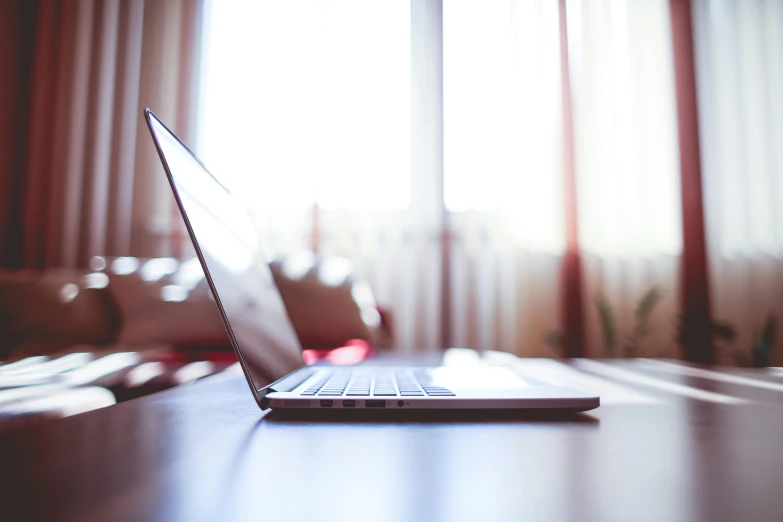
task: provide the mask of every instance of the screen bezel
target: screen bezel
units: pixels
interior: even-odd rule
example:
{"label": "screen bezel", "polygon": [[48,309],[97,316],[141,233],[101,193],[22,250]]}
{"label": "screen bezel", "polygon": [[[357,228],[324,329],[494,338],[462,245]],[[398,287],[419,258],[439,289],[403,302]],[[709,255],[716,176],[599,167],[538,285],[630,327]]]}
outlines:
{"label": "screen bezel", "polygon": [[[259,407],[264,410],[269,407],[268,400],[264,398],[269,392],[277,391],[274,386],[281,384],[283,388],[292,388],[304,381],[310,374],[303,375],[301,381],[295,384],[290,378],[294,373],[299,372],[306,366],[303,360],[301,365],[297,368],[273,382],[259,389],[255,387],[248,365],[243,356],[233,332],[227,315],[211,276],[206,262],[184,206],[181,200],[171,171],[158,139],[152,122],[152,118],[170,134],[204,170],[209,177],[229,194],[231,193],[206,167],[201,161],[179,137],[165,125],[165,123],[147,107],[144,111],[145,119],[177,204],[196,253],[220,314],[223,324],[248,384]],[[302,348],[300,343],[299,347],[301,355]]]}

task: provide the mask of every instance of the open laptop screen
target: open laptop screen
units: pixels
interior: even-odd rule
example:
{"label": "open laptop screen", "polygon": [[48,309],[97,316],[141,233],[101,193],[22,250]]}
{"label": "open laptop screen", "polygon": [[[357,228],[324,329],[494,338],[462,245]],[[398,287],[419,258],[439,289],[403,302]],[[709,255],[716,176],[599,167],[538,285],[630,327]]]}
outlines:
{"label": "open laptop screen", "polygon": [[258,390],[290,373],[303,365],[300,344],[266,260],[258,243],[258,236],[250,215],[244,207],[150,111],[148,119],[154,137],[166,165],[170,180],[196,249],[201,255],[202,265],[209,281],[232,343],[253,383],[254,389]]}

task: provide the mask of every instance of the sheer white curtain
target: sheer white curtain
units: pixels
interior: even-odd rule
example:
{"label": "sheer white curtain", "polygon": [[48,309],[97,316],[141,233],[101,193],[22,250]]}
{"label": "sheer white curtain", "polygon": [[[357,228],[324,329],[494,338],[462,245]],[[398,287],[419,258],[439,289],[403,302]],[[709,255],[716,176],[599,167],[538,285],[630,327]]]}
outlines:
{"label": "sheer white curtain", "polygon": [[564,245],[562,135],[559,15],[557,2],[546,0],[496,0],[477,3],[470,0],[450,0],[443,3],[444,198],[453,240],[450,253],[451,267],[451,344],[482,349],[502,349],[524,355],[553,355],[545,341],[548,334],[559,330],[559,275]]}
{"label": "sheer white curtain", "polygon": [[[719,353],[719,360],[726,362],[748,362],[754,342],[761,333],[769,315],[780,320],[783,309],[783,182],[783,99],[780,94],[783,83],[783,3],[776,0],[697,0],[694,4],[694,20],[703,176],[713,316],[729,323],[736,329],[736,338]],[[783,344],[778,334],[773,364],[783,364]]]}
{"label": "sheer white curtain", "polygon": [[[593,301],[598,295],[604,295],[611,308],[618,338],[614,353],[626,356],[628,344],[639,344],[634,348],[642,355],[676,355],[675,339],[678,310],[678,265],[682,239],[679,200],[679,169],[671,28],[668,0],[590,0],[567,2],[569,47],[574,115],[579,228],[585,277],[586,355],[602,356],[606,345],[600,315]],[[657,288],[661,298],[651,313],[649,333],[640,343],[630,341],[636,322],[636,312],[642,298],[653,288]]]}
{"label": "sheer white curtain", "polygon": [[[452,252],[453,341],[457,344],[483,348],[500,348],[525,355],[552,354],[544,341],[551,332],[560,330],[560,269],[564,244],[563,145],[558,2],[501,0],[483,2],[444,1],[444,112],[445,198],[456,240]],[[579,229],[583,260],[587,356],[606,356],[604,333],[594,298],[604,294],[611,307],[617,337],[614,355],[624,355],[630,343],[642,355],[674,355],[678,300],[678,258],[681,248],[677,135],[669,10],[667,0],[625,1],[592,0],[567,3],[569,52],[573,108]],[[638,304],[652,287],[662,296],[652,311],[647,337],[632,343]]]}

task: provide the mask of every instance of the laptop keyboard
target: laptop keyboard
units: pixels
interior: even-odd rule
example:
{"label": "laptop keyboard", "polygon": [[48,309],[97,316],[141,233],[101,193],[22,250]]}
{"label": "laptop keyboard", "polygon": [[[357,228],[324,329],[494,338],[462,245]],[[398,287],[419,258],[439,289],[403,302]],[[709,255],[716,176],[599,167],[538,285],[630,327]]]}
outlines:
{"label": "laptop keyboard", "polygon": [[383,397],[390,396],[455,396],[453,392],[445,387],[432,385],[429,380],[425,371],[418,372],[407,370],[382,371],[370,370],[357,370],[338,369],[331,372],[322,374],[317,381],[313,382],[300,394],[304,396],[349,396],[356,397],[379,396]]}

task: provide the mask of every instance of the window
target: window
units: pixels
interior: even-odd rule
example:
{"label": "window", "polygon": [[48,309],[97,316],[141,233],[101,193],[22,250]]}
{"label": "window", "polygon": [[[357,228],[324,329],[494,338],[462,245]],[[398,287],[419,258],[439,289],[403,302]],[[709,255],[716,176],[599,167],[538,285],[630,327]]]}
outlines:
{"label": "window", "polygon": [[444,107],[444,138],[445,204],[449,210],[456,212],[472,209],[483,211],[499,210],[514,216],[514,225],[526,245],[551,246],[563,244],[561,89],[558,3],[550,0],[527,1],[499,0],[479,2],[468,0],[450,0],[443,3]]}
{"label": "window", "polygon": [[[208,166],[256,209],[275,210],[309,209],[316,203],[322,208],[345,210],[407,210],[408,217],[426,207],[439,212],[442,203],[459,220],[480,216],[501,225],[502,236],[526,248],[562,252],[564,236],[562,93],[559,2],[548,0],[454,0],[418,3],[396,0],[225,0],[211,3],[206,30],[200,152]],[[665,0],[619,2],[568,2],[568,32],[573,110],[580,239],[586,250],[616,256],[678,252],[681,246],[676,127],[668,5]],[[411,163],[411,139],[438,161]],[[418,113],[443,104],[443,119],[437,110],[424,118]],[[443,191],[440,187],[440,153],[443,160]],[[411,64],[425,80],[411,74]]]}
{"label": "window", "polygon": [[569,0],[567,5],[569,50],[574,123],[580,242],[585,250],[604,256],[619,257],[642,257],[661,254],[676,255],[682,246],[679,193],[679,168],[673,58],[669,8],[667,0],[636,1],[584,2]]}
{"label": "window", "polygon": [[326,0],[298,0],[294,2],[269,0],[213,1],[207,15],[200,132],[200,153],[208,167],[253,206],[269,209],[307,208],[315,202],[326,208],[404,209],[410,200],[410,4],[404,1]]}

